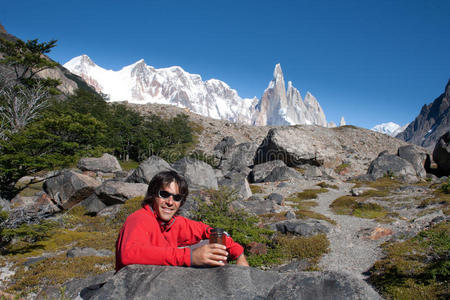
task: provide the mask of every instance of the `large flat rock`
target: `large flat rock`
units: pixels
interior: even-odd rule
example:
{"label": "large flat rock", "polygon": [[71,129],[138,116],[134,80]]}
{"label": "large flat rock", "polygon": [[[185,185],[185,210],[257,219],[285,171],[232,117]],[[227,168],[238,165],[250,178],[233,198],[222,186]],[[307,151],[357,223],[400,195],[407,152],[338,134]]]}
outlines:
{"label": "large flat rock", "polygon": [[113,276],[100,288],[96,290],[88,289],[89,295],[82,290],[81,295],[83,299],[202,299],[381,299],[377,293],[365,282],[345,274],[334,272],[308,272],[280,273],[233,265],[215,268],[193,268],[158,266],[131,265],[126,267]]}

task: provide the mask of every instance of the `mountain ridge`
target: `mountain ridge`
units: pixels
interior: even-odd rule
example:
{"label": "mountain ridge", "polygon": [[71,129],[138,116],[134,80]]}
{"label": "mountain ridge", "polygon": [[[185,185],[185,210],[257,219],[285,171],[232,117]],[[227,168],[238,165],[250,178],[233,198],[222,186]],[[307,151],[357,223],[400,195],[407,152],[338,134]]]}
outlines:
{"label": "mountain ridge", "polygon": [[117,71],[107,70],[97,65],[86,55],[81,55],[70,60],[63,66],[72,72],[81,77],[99,92],[109,95],[111,101],[124,101],[141,104],[148,103],[169,104],[188,109],[193,112],[209,117],[260,126],[273,125],[313,124],[323,126],[328,126],[324,112],[316,98],[308,91],[303,101],[299,92],[289,80],[287,91],[280,63],[275,66],[272,80],[264,92],[262,98],[241,98],[236,91],[223,81],[214,78],[203,81],[201,75],[188,73],[181,66],[175,66],[157,69],[149,65],[142,59]]}
{"label": "mountain ridge", "polygon": [[432,103],[423,105],[418,116],[409,125],[405,130],[396,136],[398,138],[410,143],[418,145],[431,150],[433,149],[437,141],[446,131],[450,130],[450,79],[449,79],[442,94],[435,99]]}

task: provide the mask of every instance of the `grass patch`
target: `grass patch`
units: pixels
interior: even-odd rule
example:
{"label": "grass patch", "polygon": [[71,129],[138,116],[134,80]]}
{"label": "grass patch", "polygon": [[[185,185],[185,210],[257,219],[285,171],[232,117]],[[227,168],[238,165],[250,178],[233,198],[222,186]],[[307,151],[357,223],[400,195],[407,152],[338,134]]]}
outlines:
{"label": "grass patch", "polygon": [[[43,181],[39,182],[37,182],[29,185],[19,193],[20,196],[25,197],[29,197],[33,196],[37,193],[41,191],[42,191]],[[16,186],[20,186],[18,183]],[[26,185],[22,185],[22,187],[24,186]]]}
{"label": "grass patch", "polygon": [[391,194],[389,190],[383,190],[385,189],[380,190],[374,189],[376,190],[367,190],[362,193],[359,197],[385,197],[390,195]]}
{"label": "grass patch", "polygon": [[353,211],[357,204],[357,199],[356,201],[355,197],[349,196],[343,196],[338,198],[331,203],[330,207],[333,211],[335,213],[339,215],[351,215]]}
{"label": "grass patch", "polygon": [[337,185],[329,184],[325,182],[321,182],[316,185],[322,188],[330,188],[338,190],[340,188]]}
{"label": "grass patch", "polygon": [[450,251],[450,226],[449,222],[443,222],[425,231],[420,232],[417,236],[406,241],[397,243],[387,243],[383,245],[386,256],[383,260],[377,261],[371,270],[370,280],[382,294],[386,299],[448,299],[449,295],[448,284],[448,280],[450,273],[450,262],[448,258]]}
{"label": "grass patch", "polygon": [[[63,283],[72,278],[82,278],[106,272],[114,268],[114,255],[107,257],[89,257],[67,258],[66,251],[74,247],[90,247],[98,250],[103,249],[114,251],[117,234],[128,215],[140,208],[143,197],[136,197],[125,202],[121,209],[114,218],[104,217],[92,217],[87,215],[83,206],[76,206],[66,213],[58,223],[53,222],[48,225],[46,221],[37,225],[41,227],[25,228],[23,238],[15,240],[4,248],[5,254],[4,258],[13,263],[16,273],[11,279],[11,283],[7,288],[10,292],[24,296],[31,292],[35,292],[45,286]],[[53,253],[62,253],[26,267],[22,264],[29,258],[41,256],[45,253]],[[30,232],[37,231],[42,228],[41,236],[37,239],[29,239]]]}
{"label": "grass patch", "polygon": [[298,209],[295,213],[298,219],[312,219],[323,220],[328,222],[331,224],[335,225],[337,224],[336,221],[333,220],[329,218],[322,214],[308,210],[302,209]]}
{"label": "grass patch", "polygon": [[328,192],[328,189],[324,188],[319,188],[321,189],[305,189],[304,191],[296,193],[293,195],[292,195],[286,199],[287,201],[296,202],[300,202],[304,200],[315,199],[318,197],[318,194]]}
{"label": "grass patch", "polygon": [[292,198],[288,198],[287,200],[297,203],[293,206],[296,208],[295,214],[298,219],[311,219],[324,220],[336,226],[336,222],[322,214],[315,212],[311,211],[310,208],[318,206],[317,202],[313,201],[310,201],[311,197],[317,198],[318,193],[329,191],[327,189],[321,188],[320,190],[314,189],[316,190],[306,190],[303,192],[295,194]]}
{"label": "grass patch", "polygon": [[260,186],[258,185],[250,184],[250,189],[253,194],[259,194],[264,193],[264,189]]}
{"label": "grass patch", "polygon": [[384,207],[378,204],[374,203],[357,203],[357,204],[352,213],[352,215],[357,217],[369,219],[381,218],[385,217],[388,213]]}
{"label": "grass patch", "polygon": [[357,217],[371,219],[376,219],[383,222],[389,222],[392,221],[384,218],[388,216],[389,212],[382,206],[378,204],[374,203],[365,203],[361,201],[366,199],[360,199],[356,197],[350,196],[342,196],[333,201],[333,202],[330,206],[333,211],[337,214],[342,215],[351,215]]}
{"label": "grass patch", "polygon": [[445,215],[449,215],[450,197],[450,183],[445,183],[441,185],[433,185],[430,187],[434,189],[434,190],[430,197],[421,200],[418,206],[420,208],[426,208],[427,206],[434,205],[441,205],[440,210],[441,208]]}
{"label": "grass patch", "polygon": [[405,185],[403,183],[390,177],[383,177],[374,181],[364,182],[357,182],[355,186],[354,187],[356,188],[365,186],[366,187],[371,187],[380,190],[386,190],[390,191],[403,185]]}
{"label": "grass patch", "polygon": [[12,279],[14,283],[9,287],[8,292],[24,296],[30,293],[39,291],[39,287],[61,284],[73,278],[83,278],[100,274],[114,269],[114,257],[93,257],[93,256],[69,258],[64,254],[49,258],[30,265],[26,268],[19,268],[14,275]]}
{"label": "grass patch", "polygon": [[123,171],[129,171],[135,169],[139,166],[139,163],[133,160],[129,160],[127,161],[119,161],[119,163]]}

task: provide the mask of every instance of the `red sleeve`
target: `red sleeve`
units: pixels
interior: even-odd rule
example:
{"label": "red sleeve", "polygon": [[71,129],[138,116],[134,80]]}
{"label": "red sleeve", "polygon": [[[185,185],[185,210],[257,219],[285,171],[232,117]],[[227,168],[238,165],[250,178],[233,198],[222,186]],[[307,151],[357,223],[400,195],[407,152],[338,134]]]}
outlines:
{"label": "red sleeve", "polygon": [[[185,233],[187,234],[186,238],[189,239],[190,244],[196,243],[203,239],[209,239],[211,227],[203,223],[183,218],[183,220],[187,223],[186,228],[190,228]],[[232,239],[231,236],[227,234],[226,243],[227,250],[229,253],[231,260],[236,260],[244,251],[243,247]]]}
{"label": "red sleeve", "polygon": [[188,248],[166,247],[155,246],[151,244],[149,235],[151,235],[153,230],[159,230],[159,228],[155,228],[154,224],[144,215],[137,214],[129,217],[123,226],[119,234],[116,244],[116,271],[127,265],[134,264],[156,265],[191,266],[191,250]]}

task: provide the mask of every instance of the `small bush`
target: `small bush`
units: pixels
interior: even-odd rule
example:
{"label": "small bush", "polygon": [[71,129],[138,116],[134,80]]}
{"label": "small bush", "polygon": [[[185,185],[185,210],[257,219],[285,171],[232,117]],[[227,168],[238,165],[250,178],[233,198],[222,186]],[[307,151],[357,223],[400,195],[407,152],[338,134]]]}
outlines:
{"label": "small bush", "polygon": [[250,215],[242,210],[236,210],[231,207],[231,203],[237,199],[235,191],[227,188],[224,188],[220,190],[211,190],[207,191],[209,202],[203,201],[198,198],[195,199],[199,205],[198,209],[194,214],[193,218],[214,227],[224,228],[233,238],[238,243],[245,245],[253,241],[258,242],[268,242],[267,235],[272,234],[273,231],[256,226],[260,220],[256,217]]}
{"label": "small bush", "polygon": [[427,230],[421,232],[415,237],[403,242],[391,243],[387,243],[383,245],[386,254],[385,258],[375,263],[370,272],[370,280],[384,296],[389,299],[448,299],[449,295],[448,284],[448,279],[450,275],[450,265],[449,261],[450,245],[450,226],[449,222],[443,222]]}
{"label": "small bush", "polygon": [[236,192],[228,188],[224,188],[220,190],[210,190],[206,192],[208,201],[204,201],[198,198],[195,198],[199,206],[195,214],[193,219],[203,222],[213,227],[223,228],[231,235],[233,239],[244,247],[251,242],[257,242],[267,245],[267,254],[261,255],[246,253],[249,264],[253,266],[269,265],[281,262],[282,254],[270,238],[274,231],[258,226],[259,219],[246,213],[245,211],[232,209],[231,203],[236,200]]}
{"label": "small bush", "polygon": [[280,248],[285,252],[289,259],[295,258],[298,259],[308,259],[311,263],[316,264],[321,256],[329,251],[329,242],[325,234],[319,234],[314,236],[309,237],[293,236],[280,236],[276,238]]}
{"label": "small bush", "polygon": [[440,188],[441,191],[446,194],[450,194],[450,182],[445,182],[447,183],[442,184]]}
{"label": "small bush", "polygon": [[30,249],[31,244],[44,240],[50,237],[54,230],[56,226],[56,222],[50,221],[44,221],[39,224],[23,224],[16,228],[6,228],[0,229],[0,239],[1,243],[0,251],[3,255],[10,254],[25,253],[34,248],[32,246]]}

